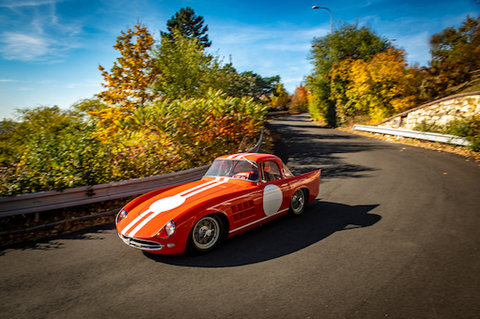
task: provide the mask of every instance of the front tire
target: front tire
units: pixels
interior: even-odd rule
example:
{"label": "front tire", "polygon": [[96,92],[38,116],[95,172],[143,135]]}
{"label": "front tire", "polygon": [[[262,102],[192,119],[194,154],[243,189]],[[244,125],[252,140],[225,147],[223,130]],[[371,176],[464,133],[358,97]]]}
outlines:
{"label": "front tire", "polygon": [[304,190],[300,189],[298,189],[293,195],[291,199],[290,206],[290,211],[291,215],[297,216],[301,214],[302,214],[305,209],[307,203],[306,198],[306,194]]}
{"label": "front tire", "polygon": [[200,219],[194,226],[190,234],[189,239],[191,249],[195,252],[202,253],[207,252],[212,250],[219,245],[223,237],[223,224],[220,218],[214,215],[209,215]]}

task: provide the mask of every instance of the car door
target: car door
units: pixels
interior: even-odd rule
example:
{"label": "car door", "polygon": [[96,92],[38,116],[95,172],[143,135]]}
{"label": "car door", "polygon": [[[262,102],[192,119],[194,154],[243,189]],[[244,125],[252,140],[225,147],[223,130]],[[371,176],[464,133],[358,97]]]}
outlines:
{"label": "car door", "polygon": [[258,208],[268,217],[283,213],[288,211],[290,202],[290,185],[283,175],[279,165],[276,161],[271,160],[271,161],[260,162],[260,169],[261,173],[260,180],[262,191],[263,189],[262,196],[261,207]]}

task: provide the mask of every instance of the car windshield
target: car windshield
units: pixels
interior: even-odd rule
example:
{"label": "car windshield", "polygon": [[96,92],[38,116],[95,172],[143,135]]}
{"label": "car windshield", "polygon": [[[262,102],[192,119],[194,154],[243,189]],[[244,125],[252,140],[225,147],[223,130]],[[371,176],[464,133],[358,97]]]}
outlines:
{"label": "car windshield", "polygon": [[256,162],[249,160],[241,159],[243,160],[231,159],[216,159],[212,165],[205,175],[207,177],[227,177],[237,179],[241,179],[251,181],[259,181],[259,175],[258,166]]}

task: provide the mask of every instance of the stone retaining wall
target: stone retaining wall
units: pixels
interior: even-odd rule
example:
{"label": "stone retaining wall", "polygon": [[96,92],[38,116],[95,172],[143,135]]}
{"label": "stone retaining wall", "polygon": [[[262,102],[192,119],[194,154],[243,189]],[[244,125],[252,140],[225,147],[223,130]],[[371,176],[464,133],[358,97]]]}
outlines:
{"label": "stone retaining wall", "polygon": [[430,125],[434,124],[439,127],[446,127],[452,120],[471,117],[471,116],[480,114],[480,92],[474,92],[455,95],[431,102],[421,106],[391,117],[381,122],[378,126],[382,127],[395,128],[409,130],[413,130],[423,122]]}

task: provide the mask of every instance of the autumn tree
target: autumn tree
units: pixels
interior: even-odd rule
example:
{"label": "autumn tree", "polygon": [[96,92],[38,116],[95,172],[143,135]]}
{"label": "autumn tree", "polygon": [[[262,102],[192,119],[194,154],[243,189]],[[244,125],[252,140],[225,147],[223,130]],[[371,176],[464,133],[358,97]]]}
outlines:
{"label": "autumn tree", "polygon": [[141,107],[146,103],[152,101],[158,97],[158,93],[152,90],[152,85],[157,81],[161,73],[155,66],[154,61],[151,56],[151,51],[154,44],[154,40],[147,27],[137,23],[133,29],[128,28],[127,32],[122,31],[114,47],[121,55],[114,64],[110,71],[106,71],[104,67],[100,65],[99,68],[105,81],[102,86],[107,89],[96,96],[111,107],[110,108],[89,112],[99,119],[101,124],[111,125],[116,119],[129,116],[135,108]]}
{"label": "autumn tree", "polygon": [[312,47],[309,57],[313,65],[313,74],[308,77],[307,86],[313,96],[311,100],[314,104],[309,104],[310,113],[317,116],[316,120],[325,120],[331,125],[336,125],[335,110],[335,104],[330,98],[331,83],[327,76],[334,63],[339,63],[345,60],[350,59],[354,60],[359,59],[366,61],[376,54],[387,50],[390,46],[388,40],[378,35],[367,26],[358,27],[358,24],[351,24],[345,23],[342,27],[332,33],[322,37],[314,38],[312,42]]}
{"label": "autumn tree", "polygon": [[432,59],[429,67],[424,68],[424,79],[422,85],[422,97],[427,100],[430,100],[447,95],[460,84],[468,82],[471,78],[471,72],[480,68],[480,16],[475,19],[468,16],[458,29],[451,27],[447,28],[431,37],[430,42]]}
{"label": "autumn tree", "polygon": [[291,100],[289,95],[285,90],[283,84],[278,83],[280,84],[277,84],[274,91],[269,103],[271,108],[281,110],[286,109]]}
{"label": "autumn tree", "polygon": [[170,41],[174,41],[176,37],[173,30],[178,30],[183,37],[192,38],[196,38],[201,42],[202,47],[206,48],[211,46],[211,41],[209,41],[207,33],[208,29],[208,25],[204,25],[204,18],[201,16],[197,16],[192,8],[187,7],[182,9],[174,15],[171,19],[167,21],[167,28],[169,32],[161,32],[161,37],[169,40]]}
{"label": "autumn tree", "polygon": [[295,91],[288,106],[289,109],[298,110],[306,110],[308,107],[308,92],[304,85],[300,84],[295,90]]}
{"label": "autumn tree", "polygon": [[463,21],[461,26],[457,30],[453,27],[447,28],[431,37],[430,42],[431,47],[430,52],[432,56],[432,66],[447,60],[451,62],[459,62],[472,70],[480,68],[480,15],[475,19],[469,16]]}
{"label": "autumn tree", "polygon": [[340,122],[345,123],[360,115],[367,115],[373,122],[377,122],[387,117],[407,110],[415,106],[417,101],[419,82],[416,69],[408,68],[403,50],[391,48],[386,51],[377,54],[367,61],[351,58],[334,64],[328,76],[332,81],[331,99],[335,100],[337,107],[337,112]]}

